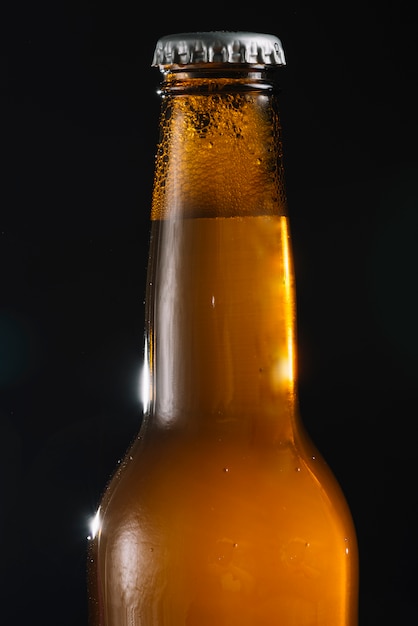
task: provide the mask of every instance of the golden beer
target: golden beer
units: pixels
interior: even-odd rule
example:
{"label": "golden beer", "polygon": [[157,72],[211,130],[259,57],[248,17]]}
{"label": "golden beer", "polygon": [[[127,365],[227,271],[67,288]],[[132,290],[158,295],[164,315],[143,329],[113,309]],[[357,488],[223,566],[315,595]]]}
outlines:
{"label": "golden beer", "polygon": [[162,86],[161,133],[156,155],[146,307],[143,422],[139,433],[104,494],[97,516],[97,531],[91,545],[92,624],[96,626],[357,626],[357,538],[348,506],[335,478],[304,430],[298,411],[296,379],[295,289],[282,160],[282,147],[276,84],[276,67],[284,62],[280,42],[275,37],[244,33],[198,33],[164,38],[157,43],[156,62],[165,73]]}

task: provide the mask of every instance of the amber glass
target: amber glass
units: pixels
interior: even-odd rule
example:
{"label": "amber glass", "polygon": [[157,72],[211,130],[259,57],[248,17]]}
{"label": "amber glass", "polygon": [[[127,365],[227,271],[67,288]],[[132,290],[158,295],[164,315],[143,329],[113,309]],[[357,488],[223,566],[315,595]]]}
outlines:
{"label": "amber glass", "polygon": [[136,439],[107,488],[97,514],[95,536],[91,542],[91,570],[92,624],[96,626],[355,626],[357,622],[357,545],[352,519],[344,497],[330,469],[308,437],[299,418],[296,386],[295,287],[283,175],[281,134],[274,78],[264,68],[216,65],[209,70],[204,66],[167,72],[162,85],[161,134],[156,157],[146,311],[143,424]]}

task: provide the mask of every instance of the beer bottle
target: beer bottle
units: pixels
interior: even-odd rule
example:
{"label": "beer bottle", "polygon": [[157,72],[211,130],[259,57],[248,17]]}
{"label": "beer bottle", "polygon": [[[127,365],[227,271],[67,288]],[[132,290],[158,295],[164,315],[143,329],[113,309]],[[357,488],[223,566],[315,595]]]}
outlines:
{"label": "beer bottle", "polygon": [[337,481],[306,433],[299,417],[296,380],[295,289],[283,170],[281,130],[278,107],[277,71],[285,62],[280,39],[266,34],[221,31],[176,34],[158,40],[153,63],[162,71],[160,136],[156,152],[146,304],[145,353],[143,378],[144,412],[141,428],[105,492],[96,516],[91,552],[92,624],[102,626],[355,626],[357,622],[357,543],[350,511]]}

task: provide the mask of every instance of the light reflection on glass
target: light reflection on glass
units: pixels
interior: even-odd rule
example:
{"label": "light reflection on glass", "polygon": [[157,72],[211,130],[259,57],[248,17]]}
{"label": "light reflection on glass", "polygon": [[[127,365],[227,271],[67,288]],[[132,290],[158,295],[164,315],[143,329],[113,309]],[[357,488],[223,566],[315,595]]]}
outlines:
{"label": "light reflection on glass", "polygon": [[280,251],[277,255],[277,266],[275,270],[277,278],[277,282],[275,296],[276,301],[282,303],[283,325],[283,329],[285,334],[274,356],[275,361],[272,371],[272,383],[276,390],[280,390],[287,389],[291,394],[294,392],[295,380],[295,338],[294,331],[295,315],[293,285],[293,277],[291,259],[291,252],[289,242],[289,232],[286,216],[280,216]]}
{"label": "light reflection on glass", "polygon": [[294,370],[294,317],[292,283],[292,269],[290,265],[289,234],[286,217],[281,217],[281,226],[283,253],[284,271],[285,303],[285,319],[287,338],[287,348],[288,352],[287,363],[287,379],[293,387],[295,373]]}
{"label": "light reflection on glass", "polygon": [[95,515],[91,518],[89,523],[90,531],[90,535],[88,535],[87,539],[90,540],[94,540],[97,535],[100,531],[101,525],[101,520],[100,515],[101,507],[99,506]]}
{"label": "light reflection on glass", "polygon": [[145,338],[144,355],[144,360],[142,368],[140,374],[140,382],[139,386],[140,400],[142,404],[144,413],[148,412],[150,406],[151,396],[150,382],[151,382],[149,362],[149,351],[148,340],[149,339]]}

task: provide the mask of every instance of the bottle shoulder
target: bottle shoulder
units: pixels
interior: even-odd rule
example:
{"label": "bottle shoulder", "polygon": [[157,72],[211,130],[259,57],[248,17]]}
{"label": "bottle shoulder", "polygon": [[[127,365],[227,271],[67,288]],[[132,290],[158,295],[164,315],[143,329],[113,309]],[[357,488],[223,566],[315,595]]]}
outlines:
{"label": "bottle shoulder", "polygon": [[163,433],[150,429],[136,439],[109,485],[104,501],[114,509],[130,511],[139,510],[152,501],[163,514],[166,507],[175,509],[178,505],[181,509],[185,501],[199,503],[208,498],[219,507],[221,502],[238,501],[243,510],[256,508],[261,513],[269,511],[279,516],[284,509],[306,511],[314,518],[319,516],[325,525],[338,518],[349,534],[353,534],[351,515],[343,493],[332,471],[320,453],[305,434],[268,444],[238,441],[220,437],[209,438],[193,435],[183,436],[178,433]]}
{"label": "bottle shoulder", "polygon": [[[106,571],[125,573],[128,562],[130,571],[137,580],[161,578],[166,595],[178,595],[177,580],[187,573],[191,581],[203,580],[202,589],[215,602],[219,581],[229,593],[242,584],[251,599],[253,590],[257,616],[250,624],[261,623],[264,603],[271,624],[288,618],[287,601],[298,588],[297,602],[291,604],[291,615],[298,615],[299,623],[306,623],[305,612],[310,615],[319,598],[328,606],[326,624],[335,624],[340,619],[343,590],[349,585],[351,606],[343,605],[348,617],[344,624],[355,624],[355,588],[357,572],[357,547],[354,527],[342,493],[321,456],[309,455],[313,448],[287,439],[272,445],[244,445],[230,442],[171,436],[160,437],[154,432],[134,443],[120,471],[109,487],[102,510],[102,529],[98,536],[99,549]],[[245,602],[239,608],[244,623]],[[271,597],[278,598],[277,605],[269,605]],[[117,590],[121,577],[115,575]],[[185,583],[185,589],[190,590],[190,583]]]}

